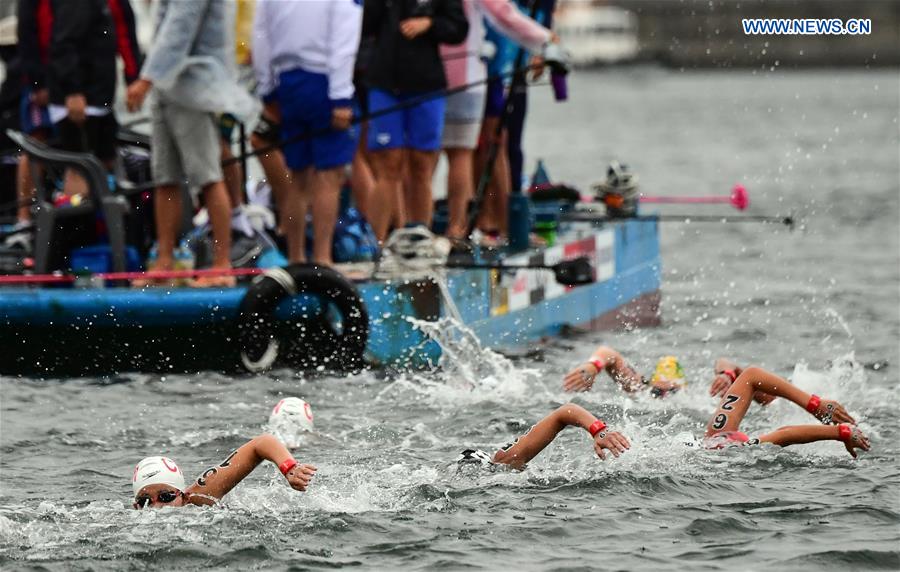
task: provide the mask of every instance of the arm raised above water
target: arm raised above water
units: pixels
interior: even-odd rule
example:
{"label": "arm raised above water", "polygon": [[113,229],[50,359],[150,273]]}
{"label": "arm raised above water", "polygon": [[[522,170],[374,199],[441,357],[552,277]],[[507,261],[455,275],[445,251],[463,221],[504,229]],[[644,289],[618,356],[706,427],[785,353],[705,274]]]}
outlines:
{"label": "arm raised above water", "polygon": [[298,464],[284,445],[272,435],[264,434],[253,439],[234,451],[221,463],[204,471],[187,489],[188,501],[194,504],[205,505],[213,504],[229,492],[263,461],[268,460],[276,464],[285,476],[292,488],[304,492],[316,470],[312,465]]}
{"label": "arm raised above water", "polygon": [[793,445],[825,440],[835,440],[842,441],[850,455],[855,458],[857,457],[856,449],[870,451],[870,441],[857,427],[843,424],[837,426],[821,425],[806,425],[781,427],[775,431],[760,436],[760,442],[772,443],[783,447]]}
{"label": "arm raised above water", "polygon": [[514,443],[496,452],[493,459],[494,463],[505,464],[520,470],[554,440],[559,433],[568,426],[578,426],[592,433],[595,451],[601,459],[605,459],[604,449],[609,451],[616,457],[630,448],[630,444],[624,436],[617,432],[605,432],[605,424],[583,408],[573,403],[568,403],[558,408],[536,424],[525,434],[517,439]]}
{"label": "arm raised above water", "polygon": [[588,391],[592,388],[596,377],[605,369],[609,374],[612,380],[620,386],[626,392],[633,393],[644,387],[641,376],[636,373],[619,352],[608,346],[599,346],[584,363],[580,364],[567,373],[563,381],[564,391]]}

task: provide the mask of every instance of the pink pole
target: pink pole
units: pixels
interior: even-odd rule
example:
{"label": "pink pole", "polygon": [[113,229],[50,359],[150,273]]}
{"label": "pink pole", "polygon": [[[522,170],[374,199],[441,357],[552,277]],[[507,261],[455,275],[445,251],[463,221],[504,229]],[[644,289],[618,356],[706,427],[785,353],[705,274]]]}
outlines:
{"label": "pink pole", "polygon": [[730,196],[710,196],[702,197],[680,196],[640,196],[639,201],[645,203],[670,204],[730,204],[739,210],[745,210],[749,204],[749,197],[745,187],[739,184],[733,187]]}

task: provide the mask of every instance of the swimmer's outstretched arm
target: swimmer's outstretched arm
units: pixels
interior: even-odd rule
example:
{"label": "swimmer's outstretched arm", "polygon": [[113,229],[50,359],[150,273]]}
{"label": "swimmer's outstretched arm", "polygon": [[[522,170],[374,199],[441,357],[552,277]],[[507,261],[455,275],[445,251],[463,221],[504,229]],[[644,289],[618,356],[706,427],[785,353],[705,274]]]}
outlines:
{"label": "swimmer's outstretched arm", "polygon": [[[520,470],[533,458],[549,445],[565,427],[572,425],[581,427],[587,431],[598,421],[596,417],[578,405],[570,403],[560,407],[539,422],[507,448],[498,450],[493,457],[494,463],[505,464]],[[593,436],[595,450],[601,459],[605,459],[604,448],[617,457],[630,447],[629,440],[619,433],[602,429]]]}
{"label": "swimmer's outstretched arm", "polygon": [[855,421],[840,403],[832,400],[822,399],[801,390],[783,378],[757,367],[747,367],[727,391],[707,427],[706,436],[721,432],[737,430],[750,405],[754,391],[762,391],[768,394],[785,398],[810,411],[814,416],[825,424],[838,423],[855,423]]}
{"label": "swimmer's outstretched arm", "polygon": [[844,442],[846,448],[852,457],[858,457],[855,449],[870,450],[870,441],[857,427],[843,424],[838,426],[824,425],[806,425],[781,427],[775,431],[763,435],[759,437],[760,442],[770,443],[784,447],[789,445],[802,444],[825,440],[836,440]]}
{"label": "swimmer's outstretched arm", "polygon": [[269,434],[263,434],[253,439],[233,452],[219,465],[208,468],[185,492],[189,503],[200,505],[211,505],[228,493],[264,460],[269,460],[281,469],[292,488],[304,492],[316,470],[315,466],[304,464],[297,464],[292,455],[278,439]]}
{"label": "swimmer's outstretched arm", "polygon": [[[728,389],[738,376],[742,373],[743,369],[736,363],[723,357],[719,357],[715,362],[714,367],[715,376],[710,388],[710,395],[714,397],[720,397],[724,396]],[[776,397],[761,391],[754,391],[753,400],[762,405],[767,405],[773,401]]]}
{"label": "swimmer's outstretched arm", "polygon": [[616,383],[625,391],[631,393],[636,392],[643,388],[642,377],[629,365],[621,354],[609,346],[599,346],[591,355],[588,360],[576,367],[566,374],[563,381],[564,390],[569,392],[576,391],[589,391],[592,387],[596,378],[605,368],[612,380]]}

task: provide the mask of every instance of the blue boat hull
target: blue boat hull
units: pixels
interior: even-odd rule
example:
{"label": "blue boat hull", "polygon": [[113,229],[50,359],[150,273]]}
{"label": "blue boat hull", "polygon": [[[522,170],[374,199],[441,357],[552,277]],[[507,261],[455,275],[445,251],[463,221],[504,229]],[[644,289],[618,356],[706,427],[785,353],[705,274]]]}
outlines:
{"label": "blue boat hull", "polygon": [[[166,371],[173,370],[237,369],[239,364],[234,325],[246,287],[217,290],[177,289],[167,290],[24,288],[0,289],[0,374],[65,375],[136,370]],[[660,263],[657,222],[625,221],[590,230],[562,245],[504,263],[552,262],[581,255],[593,256],[598,275],[595,284],[568,289],[554,283],[550,272],[520,271],[514,274],[480,270],[453,271],[448,274],[448,289],[466,325],[489,347],[511,347],[556,334],[566,326],[613,327],[627,322],[647,326],[659,322]],[[433,320],[447,313],[435,283],[426,281],[401,283],[364,282],[357,285],[366,306],[370,322],[366,360],[378,366],[419,367],[438,362],[441,348],[427,339],[408,319]],[[307,319],[315,322],[321,311],[321,303],[313,296],[302,295],[283,301],[276,311],[276,317],[293,326]],[[279,357],[288,366],[315,349],[311,337]],[[283,335],[294,336],[287,325]]]}

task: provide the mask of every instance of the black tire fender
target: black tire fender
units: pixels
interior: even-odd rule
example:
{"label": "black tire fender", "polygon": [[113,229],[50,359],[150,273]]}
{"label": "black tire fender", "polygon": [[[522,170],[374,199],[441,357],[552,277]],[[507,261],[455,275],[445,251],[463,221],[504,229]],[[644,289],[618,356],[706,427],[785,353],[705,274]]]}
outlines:
{"label": "black tire fender", "polygon": [[[237,322],[237,340],[241,365],[246,371],[257,372],[269,369],[280,359],[289,358],[293,355],[310,356],[313,363],[332,362],[332,369],[348,369],[358,367],[362,362],[368,338],[368,315],[363,301],[354,285],[338,272],[328,267],[309,264],[294,264],[283,268],[272,268],[254,279],[240,303]],[[301,316],[285,321],[275,320],[275,310],[282,301],[303,293],[312,294],[337,310],[342,320],[340,333],[322,325],[327,321],[321,318],[316,323]],[[291,327],[298,322],[303,322],[302,332],[310,331],[310,335],[295,337]],[[297,362],[305,368],[312,364],[301,357]],[[301,348],[289,351],[290,347],[300,344]]]}

